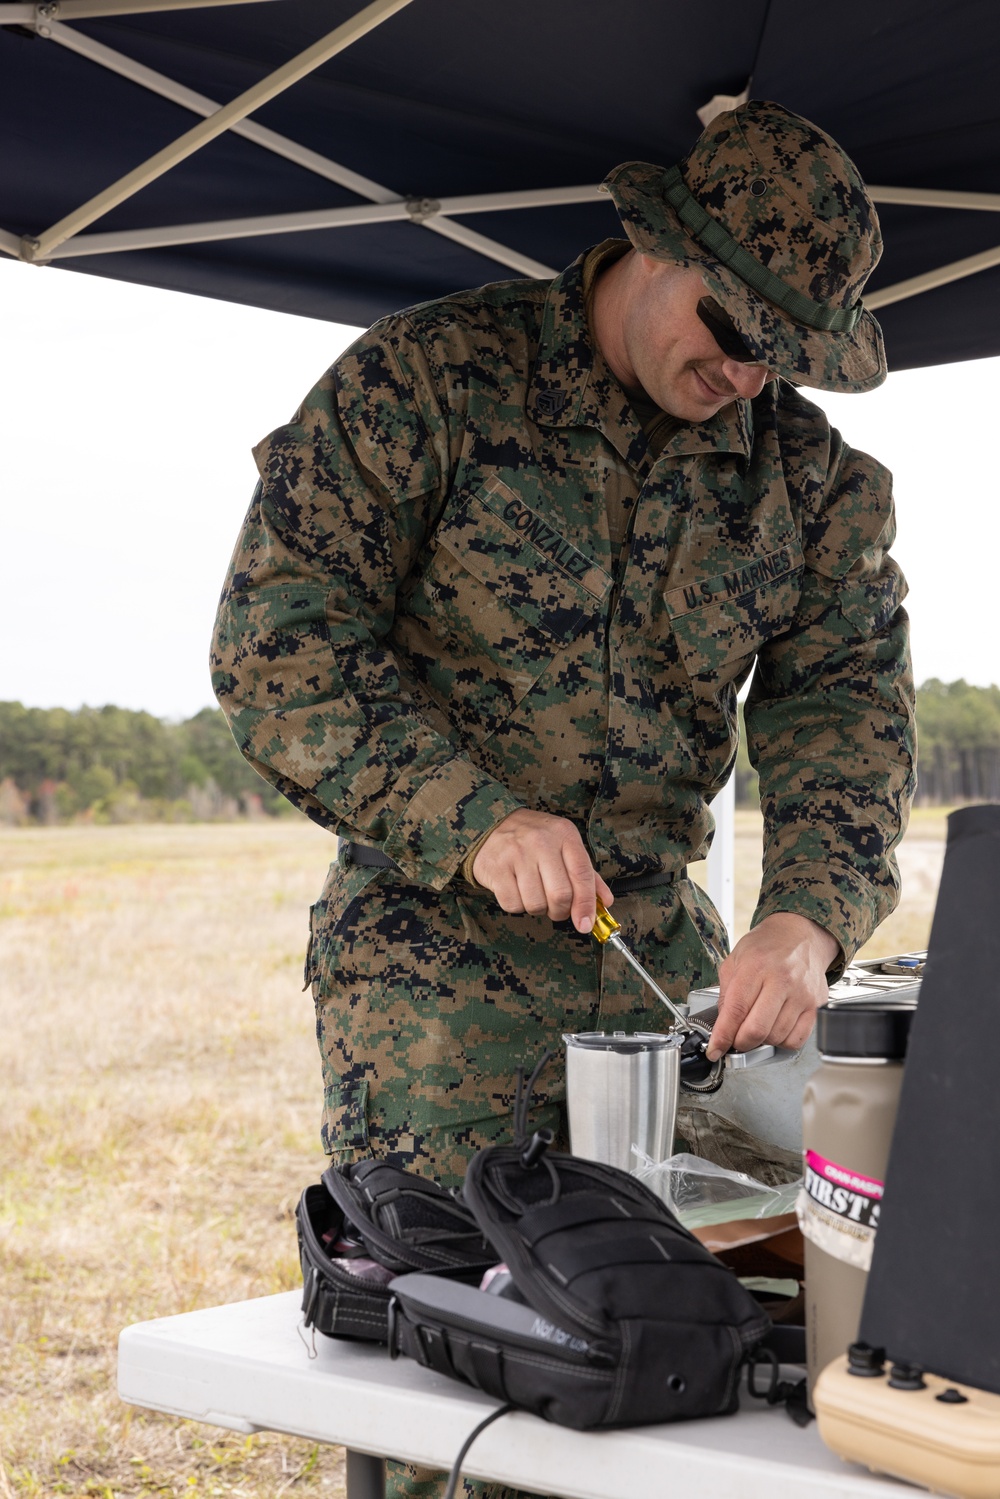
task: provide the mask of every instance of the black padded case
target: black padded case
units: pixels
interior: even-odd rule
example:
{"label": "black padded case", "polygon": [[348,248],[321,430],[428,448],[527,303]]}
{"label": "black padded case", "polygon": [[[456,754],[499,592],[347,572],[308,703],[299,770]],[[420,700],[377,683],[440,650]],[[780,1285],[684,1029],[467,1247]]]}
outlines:
{"label": "black padded case", "polygon": [[487,1147],[470,1163],[463,1195],[480,1228],[511,1272],[516,1302],[470,1287],[434,1284],[420,1274],[393,1282],[389,1348],[559,1424],[580,1429],[651,1423],[730,1413],[737,1408],[740,1365],[770,1327],[769,1319],[735,1275],[698,1242],[641,1182],[618,1169],[551,1151],[526,1167],[524,1146]]}
{"label": "black padded case", "polygon": [[[348,1267],[362,1254],[396,1276],[412,1271],[468,1279],[478,1284],[485,1270],[496,1263],[499,1256],[483,1237],[467,1207],[438,1184],[374,1159],[326,1170],[320,1183],[304,1189],[295,1214],[304,1287],[302,1307],[305,1323],[330,1336],[387,1342],[391,1286],[357,1277]],[[331,1245],[343,1238],[355,1239],[360,1247],[349,1253],[337,1253]]]}

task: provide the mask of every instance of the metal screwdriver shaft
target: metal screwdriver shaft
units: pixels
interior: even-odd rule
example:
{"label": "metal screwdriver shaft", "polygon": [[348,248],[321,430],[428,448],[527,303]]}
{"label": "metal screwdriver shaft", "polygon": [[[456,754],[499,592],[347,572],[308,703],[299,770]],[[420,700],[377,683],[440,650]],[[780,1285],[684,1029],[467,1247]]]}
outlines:
{"label": "metal screwdriver shaft", "polygon": [[596,906],[596,918],[591,934],[600,945],[610,944],[623,956],[666,1007],[674,1019],[674,1027],[686,1034],[692,1033],[693,1029],[679,1009],[666,995],[652,977],[631,952],[620,935],[620,925],[598,899]]}

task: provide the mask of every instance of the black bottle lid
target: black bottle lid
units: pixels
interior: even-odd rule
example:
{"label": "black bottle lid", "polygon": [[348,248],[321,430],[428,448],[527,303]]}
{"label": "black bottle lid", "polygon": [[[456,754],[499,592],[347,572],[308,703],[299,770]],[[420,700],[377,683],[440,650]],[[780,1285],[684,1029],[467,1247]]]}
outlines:
{"label": "black bottle lid", "polygon": [[901,1060],[905,1057],[910,1027],[915,1010],[915,1005],[886,1002],[864,1002],[822,1006],[817,1013],[817,1045],[820,1055],[845,1058]]}
{"label": "black bottle lid", "polygon": [[885,1348],[874,1347],[862,1341],[857,1341],[849,1345],[847,1352],[848,1364],[848,1373],[856,1376],[869,1378],[882,1376],[884,1372]]}

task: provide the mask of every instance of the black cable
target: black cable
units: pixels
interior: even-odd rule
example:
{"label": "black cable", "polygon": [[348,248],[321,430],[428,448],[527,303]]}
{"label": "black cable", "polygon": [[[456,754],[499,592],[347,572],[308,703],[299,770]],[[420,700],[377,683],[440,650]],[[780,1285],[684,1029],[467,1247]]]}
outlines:
{"label": "black cable", "polygon": [[534,1086],[546,1065],[556,1054],[554,1050],[545,1048],[530,1075],[525,1082],[524,1068],[518,1067],[516,1073],[517,1083],[513,1115],[514,1144],[526,1144],[528,1139],[528,1118],[533,1099]]}
{"label": "black cable", "polygon": [[524,1086],[523,1125],[523,1136],[527,1140],[529,1130],[528,1119],[533,1102],[535,1085],[540,1075],[547,1064],[556,1054],[553,1050],[545,1048],[531,1073],[527,1079]]}
{"label": "black cable", "polygon": [[526,1111],[522,1115],[522,1108],[524,1097],[524,1068],[519,1066],[516,1071],[516,1090],[513,1114],[513,1132],[515,1145],[526,1141]]}
{"label": "black cable", "polygon": [[748,94],[752,94],[754,77],[757,70],[764,38],[770,16],[772,5],[772,0],[766,0],[764,11],[757,39],[746,87]]}
{"label": "black cable", "polygon": [[444,1495],[444,1499],[455,1499],[457,1485],[461,1476],[461,1469],[467,1455],[473,1443],[485,1428],[502,1416],[509,1413],[517,1407],[511,1404],[505,1404],[493,1412],[477,1425],[467,1438],[459,1452],[449,1475],[447,1486]]}

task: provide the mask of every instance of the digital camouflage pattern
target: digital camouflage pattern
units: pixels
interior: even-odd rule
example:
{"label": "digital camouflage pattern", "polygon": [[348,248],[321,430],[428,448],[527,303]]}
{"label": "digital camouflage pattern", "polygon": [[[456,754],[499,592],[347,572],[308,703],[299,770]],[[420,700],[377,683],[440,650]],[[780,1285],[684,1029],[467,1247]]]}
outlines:
{"label": "digital camouflage pattern", "polygon": [[[442,892],[408,885],[392,873],[339,861],[332,865],[324,890],[311,915],[311,944],[305,972],[316,996],[324,1077],[323,1144],[341,1162],[359,1159],[375,1151],[422,1168],[449,1186],[461,1183],[470,1155],[485,1143],[508,1140],[518,1065],[530,1071],[544,1044],[557,1050],[536,1088],[533,1124],[548,1124],[565,1142],[565,1066],[560,1037],[568,1031],[666,1029],[671,1021],[665,1007],[655,1007],[620,953],[576,932],[571,923],[501,912],[491,894],[455,880]],[[712,982],[724,949],[725,935],[699,901],[693,884],[684,882],[617,898],[614,912],[629,943],[674,998],[686,997],[692,982]]]}
{"label": "digital camouflage pattern", "polygon": [[[604,878],[683,869],[705,853],[714,826],[708,804],[730,774],[736,748],[736,692],[758,661],[746,717],[766,818],[764,876],[756,918],[788,909],[820,921],[851,956],[898,897],[894,857],[912,785],[912,704],[901,574],[885,552],[894,535],[889,474],[845,445],[819,412],[782,381],[699,426],[675,422],[655,458],[630,403],[588,335],[582,259],[552,283],[503,282],[382,320],[336,363],[293,417],[255,450],[261,477],[231,563],[213,641],[213,682],[239,745],[258,770],[326,829],[388,853],[401,873],[335,862],[313,914],[309,962],[324,1073],[324,1147],[342,1160],[374,1152],[456,1184],[473,1149],[509,1133],[514,1070],[570,1029],[650,1029],[668,1024],[617,953],[544,918],[505,915],[460,877],[461,862],[480,837],[520,805],[572,818]],[[714,979],[726,937],[708,898],[685,878],[615,902],[625,938],[674,999]],[[534,1119],[561,1128],[564,1075],[558,1061],[544,1075]],[[391,1495],[439,1496],[440,1478],[395,1472]],[[607,516],[627,526],[617,565]]]}
{"label": "digital camouflage pattern", "polygon": [[865,391],[882,383],[887,373],[879,323],[860,305],[863,287],[881,255],[882,241],[876,209],[853,162],[829,136],[805,119],[772,102],[752,101],[717,116],[677,167],[669,170],[644,162],[623,163],[605,180],[632,243],[645,254],[672,262],[699,266],[709,289],[726,310],[758,360],[796,384],[841,391]]}
{"label": "digital camouflage pattern", "polygon": [[[767,844],[758,919],[776,909],[799,911],[833,932],[848,958],[895,904],[898,877],[892,857],[912,783],[912,708],[901,573],[885,552],[893,537],[890,479],[881,465],[847,447],[818,410],[782,381],[769,384],[753,403],[737,402],[703,425],[678,423],[655,462],[624,392],[589,339],[579,262],[552,283],[505,282],[385,319],[355,344],[311,393],[294,419],[255,450],[262,478],[231,564],[213,647],[214,684],[240,746],[257,768],[324,827],[388,853],[408,884],[444,892],[476,839],[520,805],[573,818],[604,878],[684,867],[704,854],[713,824],[707,804],[727,779],[736,751],[736,691],[759,662],[747,708],[750,749],[761,775]],[[613,578],[606,494],[631,517],[631,539]]]}

